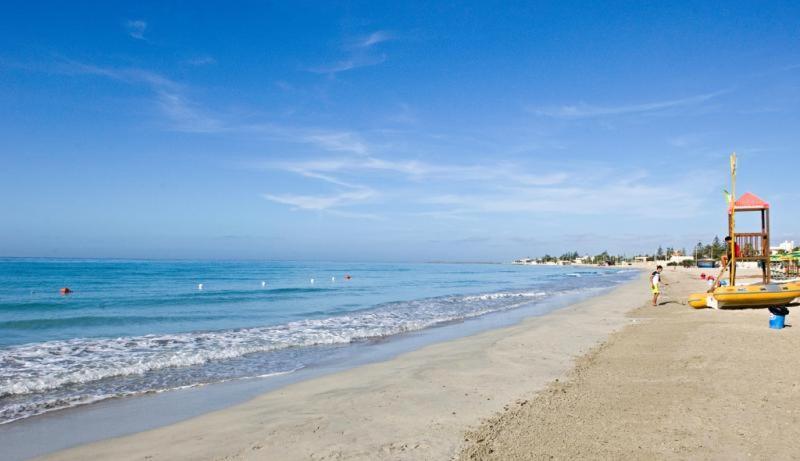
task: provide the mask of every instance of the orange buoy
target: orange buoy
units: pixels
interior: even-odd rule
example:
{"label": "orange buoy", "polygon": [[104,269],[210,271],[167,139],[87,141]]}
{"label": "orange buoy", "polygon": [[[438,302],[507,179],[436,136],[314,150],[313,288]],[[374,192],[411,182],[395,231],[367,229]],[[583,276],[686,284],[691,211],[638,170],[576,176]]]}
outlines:
{"label": "orange buoy", "polygon": [[72,293],[72,291],[71,289],[67,287],[64,287],[60,289],[60,293],[63,295],[66,295]]}

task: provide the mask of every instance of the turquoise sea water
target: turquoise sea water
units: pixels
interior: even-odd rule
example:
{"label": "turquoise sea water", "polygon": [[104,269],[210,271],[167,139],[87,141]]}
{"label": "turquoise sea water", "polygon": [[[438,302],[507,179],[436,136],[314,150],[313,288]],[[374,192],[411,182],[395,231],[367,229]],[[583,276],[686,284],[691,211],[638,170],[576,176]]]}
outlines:
{"label": "turquoise sea water", "polygon": [[[0,259],[0,424],[42,413],[114,397],[135,395],[209,383],[287,373],[306,367],[355,342],[363,343],[542,302],[560,294],[608,287],[634,278],[635,271],[586,268],[466,264],[414,264],[263,262]],[[58,289],[69,286],[74,292],[63,297]]]}

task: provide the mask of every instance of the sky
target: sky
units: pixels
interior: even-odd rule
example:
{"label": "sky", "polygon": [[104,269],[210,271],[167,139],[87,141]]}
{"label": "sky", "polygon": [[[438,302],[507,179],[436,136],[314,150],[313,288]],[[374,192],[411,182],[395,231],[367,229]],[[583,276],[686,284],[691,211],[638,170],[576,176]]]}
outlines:
{"label": "sky", "polygon": [[133,2],[30,2],[4,5],[0,20],[0,256],[388,261],[494,261],[567,252],[653,253],[659,245],[680,248],[727,234],[723,189],[729,189],[728,156],[735,150],[740,159],[737,192],[751,191],[771,202],[773,242],[800,238],[800,195],[795,178],[800,140],[800,6],[798,2],[236,2]]}

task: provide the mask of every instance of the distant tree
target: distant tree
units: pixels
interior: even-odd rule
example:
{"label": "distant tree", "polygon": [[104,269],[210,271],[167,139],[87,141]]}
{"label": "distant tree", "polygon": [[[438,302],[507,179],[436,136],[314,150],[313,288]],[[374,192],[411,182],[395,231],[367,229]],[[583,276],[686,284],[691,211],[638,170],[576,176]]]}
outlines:
{"label": "distant tree", "polygon": [[705,257],[704,247],[701,241],[698,241],[697,245],[695,247],[694,251],[697,259],[701,259]]}
{"label": "distant tree", "polygon": [[715,236],[710,246],[710,257],[713,259],[719,259],[724,253],[726,249],[726,245],[722,242],[718,236]]}
{"label": "distant tree", "polygon": [[668,259],[672,257],[672,256],[675,252],[673,248],[671,247],[667,247],[666,252],[666,258]]}
{"label": "distant tree", "polygon": [[610,259],[607,251],[603,251],[603,252],[597,255],[593,258],[593,263],[598,264],[605,262],[606,262]]}
{"label": "distant tree", "polygon": [[659,246],[656,254],[657,258],[662,259],[663,259],[664,253],[663,247]]}
{"label": "distant tree", "polygon": [[576,251],[572,251],[574,252],[568,252],[563,254],[560,258],[561,260],[570,261],[574,261],[579,257],[579,253]]}

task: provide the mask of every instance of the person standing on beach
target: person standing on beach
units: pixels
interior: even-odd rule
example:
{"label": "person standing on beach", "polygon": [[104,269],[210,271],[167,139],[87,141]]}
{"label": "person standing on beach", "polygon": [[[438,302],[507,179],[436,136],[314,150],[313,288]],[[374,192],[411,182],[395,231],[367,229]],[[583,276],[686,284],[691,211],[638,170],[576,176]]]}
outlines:
{"label": "person standing on beach", "polygon": [[661,275],[663,268],[661,265],[658,265],[655,271],[651,274],[650,281],[650,287],[653,294],[652,303],[653,306],[657,306],[660,293]]}

